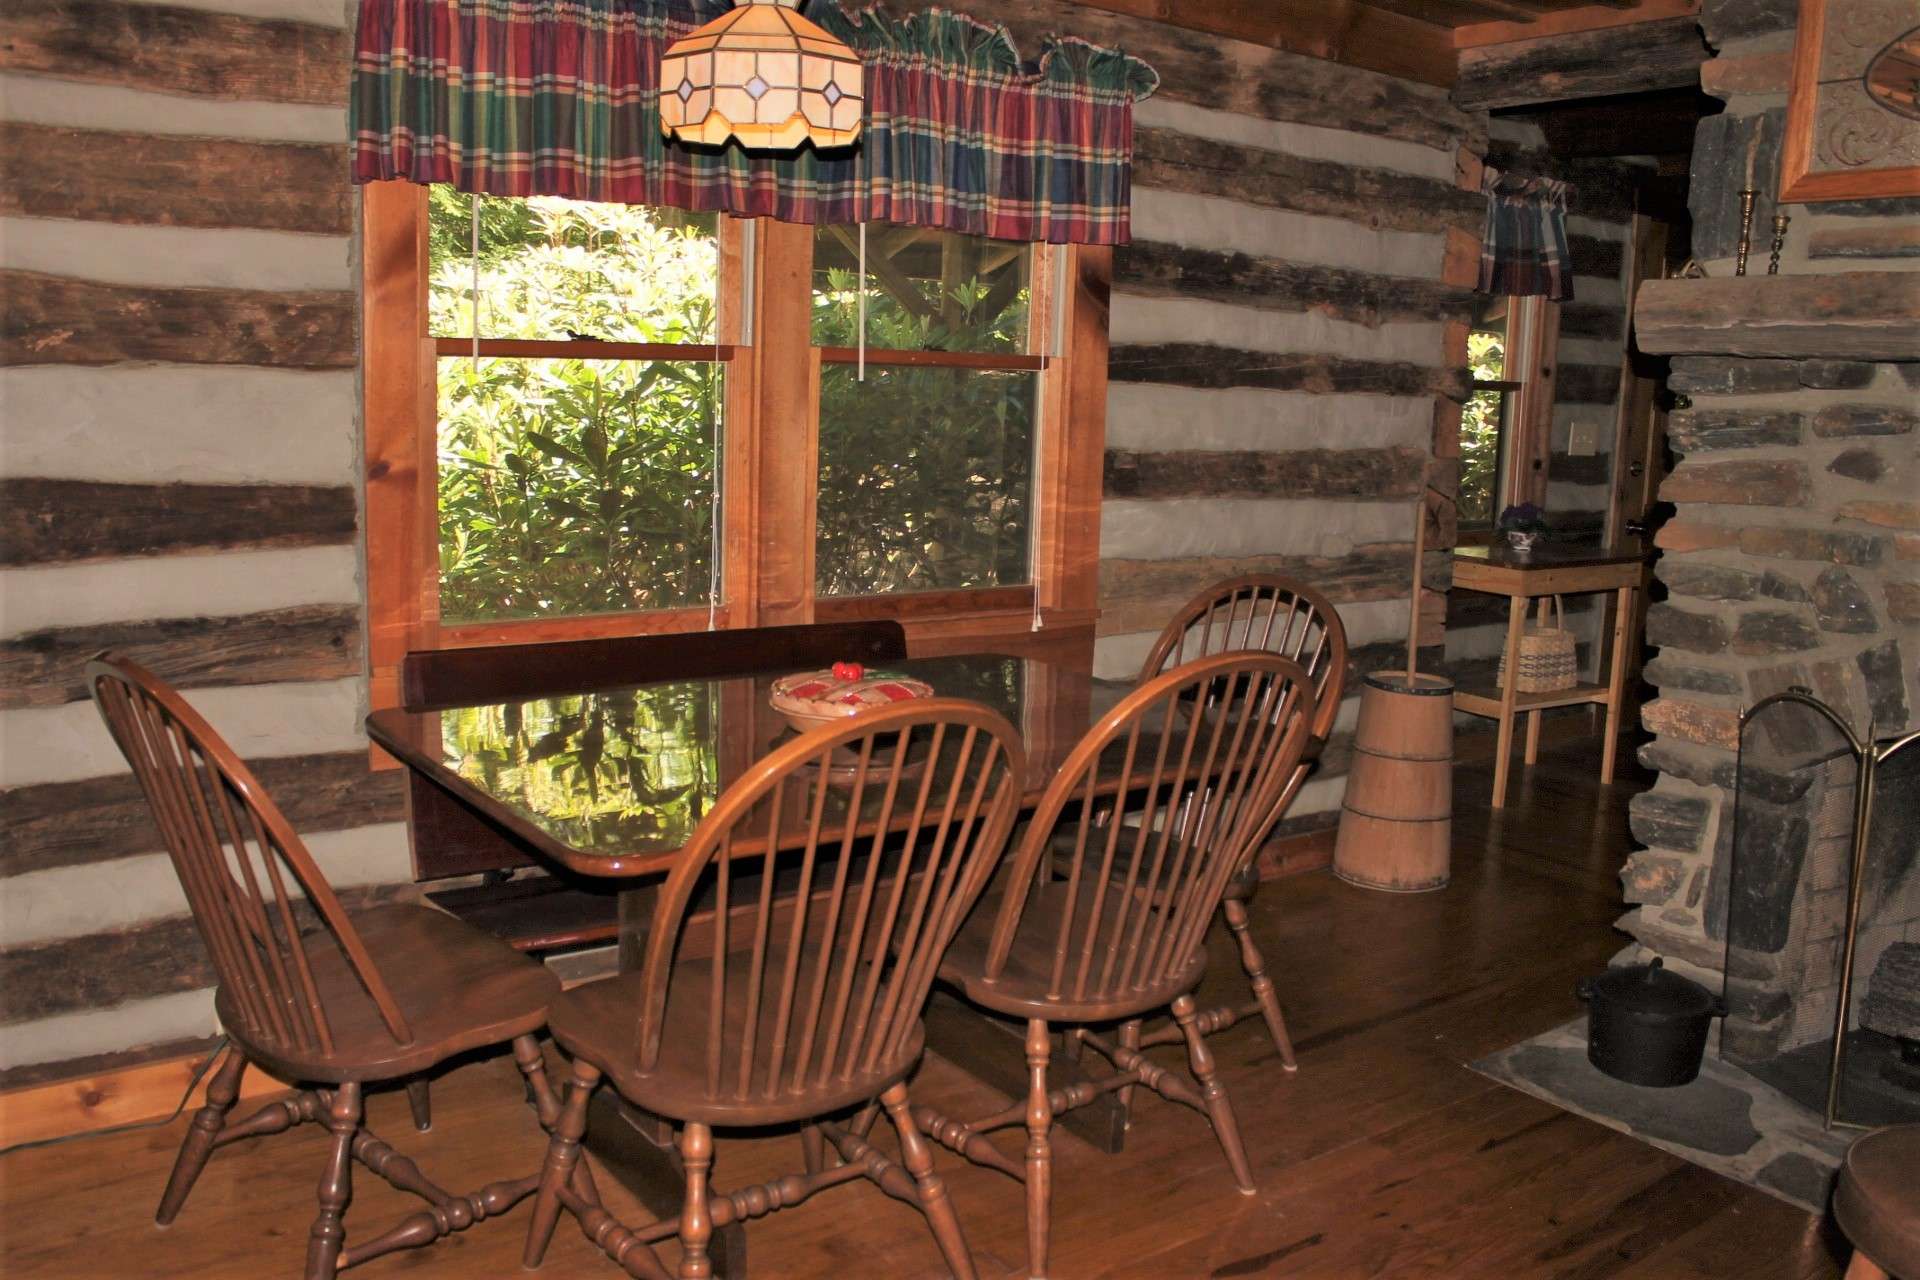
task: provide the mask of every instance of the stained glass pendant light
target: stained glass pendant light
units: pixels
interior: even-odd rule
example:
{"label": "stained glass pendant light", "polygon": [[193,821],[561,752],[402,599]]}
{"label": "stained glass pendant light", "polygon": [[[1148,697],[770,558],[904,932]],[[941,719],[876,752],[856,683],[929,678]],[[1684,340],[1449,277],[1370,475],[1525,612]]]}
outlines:
{"label": "stained glass pendant light", "polygon": [[792,150],[811,140],[817,148],[850,145],[859,135],[864,99],[861,62],[848,46],[796,12],[800,0],[735,0],[736,8],[669,46],[661,60],[659,108],[663,131],[689,142],[718,146],[735,137],[748,149]]}

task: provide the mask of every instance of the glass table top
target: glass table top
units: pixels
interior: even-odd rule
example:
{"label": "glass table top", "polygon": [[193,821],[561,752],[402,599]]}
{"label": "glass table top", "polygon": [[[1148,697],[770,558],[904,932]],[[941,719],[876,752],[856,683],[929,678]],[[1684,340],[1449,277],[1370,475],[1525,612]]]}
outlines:
{"label": "glass table top", "polygon": [[[767,702],[771,683],[782,670],[745,677],[672,681],[423,711],[385,710],[367,718],[374,740],[489,819],[568,867],[591,875],[634,876],[665,870],[726,787],[795,732]],[[1093,683],[1084,669],[1027,658],[983,654],[901,660],[877,669],[924,679],[939,696],[973,699],[1007,716],[1027,746],[1024,800],[1033,804],[1091,722]]]}

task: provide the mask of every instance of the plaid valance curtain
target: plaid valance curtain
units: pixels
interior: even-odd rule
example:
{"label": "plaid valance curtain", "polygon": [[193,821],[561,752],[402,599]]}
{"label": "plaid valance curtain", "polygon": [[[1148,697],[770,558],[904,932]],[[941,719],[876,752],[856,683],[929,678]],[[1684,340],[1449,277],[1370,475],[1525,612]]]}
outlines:
{"label": "plaid valance curtain", "polygon": [[353,180],[403,179],[492,195],[547,195],[824,223],[880,221],[927,226],[1012,240],[1106,244],[1128,240],[1134,105],[1157,87],[1157,73],[1130,55],[1068,39],[1048,40],[1035,66],[1023,66],[1006,31],[937,8],[896,20],[877,7],[847,10],[831,0],[813,0],[804,13],[855,49],[865,66],[868,111],[860,141],[852,148],[781,155],[688,146],[662,136],[657,111],[659,58],[668,44],[731,8],[730,0],[361,0],[350,106]]}
{"label": "plaid valance curtain", "polygon": [[1567,300],[1573,296],[1571,264],[1566,232],[1567,184],[1553,179],[1506,174],[1488,165],[1483,172],[1482,189],[1488,200],[1477,291],[1493,295],[1520,296],[1542,295],[1551,300]]}

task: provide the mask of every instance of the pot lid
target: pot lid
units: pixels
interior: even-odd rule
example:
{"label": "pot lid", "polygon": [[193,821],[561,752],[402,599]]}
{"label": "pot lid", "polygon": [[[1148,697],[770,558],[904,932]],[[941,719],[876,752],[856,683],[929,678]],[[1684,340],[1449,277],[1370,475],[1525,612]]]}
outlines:
{"label": "pot lid", "polygon": [[1706,988],[1687,978],[1664,970],[1662,960],[1656,956],[1649,964],[1628,966],[1610,970],[1593,983],[1595,995],[1637,1012],[1664,1017],[1687,1017],[1710,1016],[1715,1012],[1714,998]]}

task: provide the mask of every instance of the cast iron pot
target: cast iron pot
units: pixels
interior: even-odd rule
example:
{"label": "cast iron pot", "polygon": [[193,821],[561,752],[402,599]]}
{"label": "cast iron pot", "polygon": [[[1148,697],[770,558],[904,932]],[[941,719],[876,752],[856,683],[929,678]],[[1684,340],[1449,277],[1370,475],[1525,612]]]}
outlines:
{"label": "cast iron pot", "polygon": [[1711,1019],[1726,1016],[1725,1003],[1696,982],[1664,970],[1658,957],[1652,963],[1615,969],[1598,978],[1580,980],[1575,993],[1590,1004],[1588,1060],[1608,1076],[1646,1087],[1675,1087],[1689,1083],[1698,1076]]}

